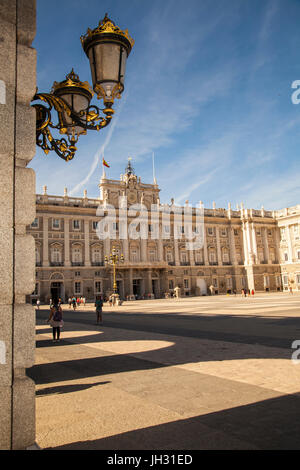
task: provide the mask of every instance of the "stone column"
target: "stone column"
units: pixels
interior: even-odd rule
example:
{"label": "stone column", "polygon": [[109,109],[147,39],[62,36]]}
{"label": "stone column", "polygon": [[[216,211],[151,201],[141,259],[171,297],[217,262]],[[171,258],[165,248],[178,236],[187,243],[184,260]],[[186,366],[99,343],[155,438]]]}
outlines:
{"label": "stone column", "polygon": [[207,242],[207,238],[206,227],[204,223],[203,232],[203,245],[204,259],[204,263],[207,267],[209,264],[208,253]]}
{"label": "stone column", "polygon": [[128,239],[124,239],[122,242],[123,252],[124,257],[124,261],[127,262],[129,261],[129,254]]}
{"label": "stone column", "polygon": [[129,270],[129,295],[133,295],[133,271],[131,267]]}
{"label": "stone column", "polygon": [[48,228],[49,218],[45,216],[43,216],[43,263],[42,263],[45,267],[49,266],[49,251],[48,232]]}
{"label": "stone column", "polygon": [[248,249],[247,232],[246,224],[243,220],[242,227],[243,242],[244,256],[244,264],[247,265],[249,264],[249,253]]}
{"label": "stone column", "polygon": [[275,240],[275,244],[276,260],[276,264],[279,264],[280,262],[280,234],[279,229],[278,227],[274,227]]}
{"label": "stone column", "polygon": [[89,220],[84,220],[84,239],[85,257],[85,266],[91,266],[90,255],[90,249],[89,230]]}
{"label": "stone column", "polygon": [[70,260],[70,245],[69,230],[69,226],[70,222],[68,218],[67,220],[65,217],[64,222],[64,264],[65,266],[69,266],[71,265]]}
{"label": "stone column", "polygon": [[178,266],[180,265],[179,255],[178,240],[177,238],[174,238],[174,249],[175,261],[175,265]]}
{"label": "stone column", "polygon": [[1,291],[0,306],[0,446],[2,450],[21,450],[32,446],[35,441],[35,384],[26,376],[26,369],[34,366],[35,340],[35,314],[32,306],[26,303],[26,295],[31,294],[35,286],[35,242],[32,236],[26,234],[26,226],[32,223],[35,217],[36,192],[35,185],[35,172],[27,166],[36,153],[36,111],[30,105],[36,89],[36,51],[31,46],[35,33],[35,2],[31,0],[0,0],[0,139],[0,173],[1,187],[0,198],[1,208],[0,231],[0,261],[1,265],[0,278]]}
{"label": "stone column", "polygon": [[293,250],[290,231],[291,226],[287,225],[286,227],[287,241],[288,247],[289,261],[292,262],[293,260]]}
{"label": "stone column", "polygon": [[234,228],[232,227],[231,226],[229,231],[230,249],[230,258],[233,265],[238,265],[236,255],[235,243]]}
{"label": "stone column", "polygon": [[150,293],[151,295],[152,291],[152,271],[153,270],[149,269],[147,271],[147,294]]}
{"label": "stone column", "polygon": [[223,265],[222,255],[221,250],[220,243],[219,226],[216,226],[216,235],[217,245],[217,249],[218,265]]}
{"label": "stone column", "polygon": [[270,260],[269,253],[268,236],[267,231],[267,227],[263,227],[263,236],[264,254],[264,259],[269,265]]}
{"label": "stone column", "polygon": [[143,262],[147,262],[147,240],[143,239],[140,240],[141,246],[141,261]]}
{"label": "stone column", "polygon": [[258,264],[259,260],[258,259],[257,246],[256,231],[254,223],[252,223],[251,226],[251,240],[252,252],[254,256],[255,262],[255,264]]}

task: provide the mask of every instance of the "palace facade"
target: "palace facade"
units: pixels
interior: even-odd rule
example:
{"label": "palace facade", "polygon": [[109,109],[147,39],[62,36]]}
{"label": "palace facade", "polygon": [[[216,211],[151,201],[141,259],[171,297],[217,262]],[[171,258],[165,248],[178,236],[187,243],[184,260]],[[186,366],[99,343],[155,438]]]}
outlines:
{"label": "palace facade", "polygon": [[[100,194],[98,199],[89,199],[85,190],[83,198],[69,197],[66,188],[63,196],[48,195],[46,186],[43,193],[36,196],[36,219],[26,230],[35,238],[36,250],[36,288],[30,299],[33,303],[39,298],[43,303],[57,295],[65,301],[72,295],[85,297],[87,301],[93,301],[97,294],[108,295],[112,292],[113,268],[105,263],[105,257],[109,257],[113,247],[124,256],[124,262],[117,265],[117,286],[121,298],[159,298],[179,287],[182,296],[240,292],[244,288],[257,291],[300,290],[300,206],[273,211],[246,209],[242,205],[234,211],[229,204],[227,209],[214,208],[202,210],[204,225],[202,243],[190,249],[181,216],[188,204],[182,208],[174,205],[174,200],[169,204],[161,204],[159,197],[160,190],[154,179],[153,184],[145,184],[135,174],[130,162],[120,180],[107,179],[104,171],[99,186]],[[115,208],[115,217],[111,223],[113,238],[99,238],[99,222],[107,216],[105,210]],[[145,237],[124,237],[124,226],[137,226],[142,219]],[[135,218],[134,204],[141,204],[150,212],[140,220]],[[190,223],[194,226],[197,215],[196,208],[190,208]],[[150,218],[151,207],[154,212],[155,218]],[[99,217],[99,206],[103,208],[103,213]]]}

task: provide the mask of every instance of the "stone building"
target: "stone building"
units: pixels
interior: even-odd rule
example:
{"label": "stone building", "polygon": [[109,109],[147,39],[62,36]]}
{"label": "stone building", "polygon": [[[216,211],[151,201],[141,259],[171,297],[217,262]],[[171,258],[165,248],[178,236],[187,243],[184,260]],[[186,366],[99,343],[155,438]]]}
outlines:
{"label": "stone building", "polygon": [[[119,180],[108,180],[104,171],[99,185],[100,193],[98,199],[89,199],[85,190],[83,198],[68,197],[66,188],[64,196],[50,196],[44,186],[44,194],[37,195],[35,220],[27,230],[36,240],[36,287],[30,301],[40,300],[46,302],[52,297],[57,296],[65,300],[71,295],[82,296],[91,301],[100,293],[107,296],[112,290],[112,267],[105,265],[105,256],[109,257],[113,247],[124,256],[124,262],[117,266],[117,283],[120,296],[124,298],[159,298],[179,287],[182,296],[240,292],[244,288],[257,291],[275,291],[289,288],[293,284],[296,289],[300,288],[300,244],[297,252],[299,207],[281,211],[271,211],[246,209],[242,206],[233,211],[229,204],[228,209],[206,209],[202,210],[203,230],[203,243],[190,247],[184,224],[184,210],[189,208],[188,217],[194,231],[196,222],[196,208],[175,206],[173,200],[168,204],[161,204],[159,197],[160,190],[157,184],[145,184],[135,174],[130,162]],[[107,217],[109,207],[115,210],[111,225],[113,232],[111,238],[99,237],[99,222]],[[139,230],[130,237],[130,228],[137,226]],[[103,215],[98,214],[101,207]]]}

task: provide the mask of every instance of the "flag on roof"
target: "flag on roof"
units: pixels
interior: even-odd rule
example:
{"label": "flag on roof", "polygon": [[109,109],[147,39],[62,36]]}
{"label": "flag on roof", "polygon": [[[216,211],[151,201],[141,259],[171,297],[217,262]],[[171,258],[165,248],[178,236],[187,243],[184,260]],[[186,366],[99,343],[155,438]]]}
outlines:
{"label": "flag on roof", "polygon": [[105,162],[104,157],[102,160],[102,164],[107,167],[109,168],[110,167],[106,161]]}

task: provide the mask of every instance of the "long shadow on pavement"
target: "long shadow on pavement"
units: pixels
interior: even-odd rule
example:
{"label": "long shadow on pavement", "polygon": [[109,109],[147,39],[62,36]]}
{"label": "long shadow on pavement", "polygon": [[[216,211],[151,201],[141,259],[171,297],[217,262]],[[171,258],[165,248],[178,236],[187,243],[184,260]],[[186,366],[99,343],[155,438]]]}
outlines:
{"label": "long shadow on pavement", "polygon": [[300,398],[297,394],[262,401],[252,404],[238,407],[191,418],[136,430],[93,441],[84,441],[56,447],[53,449],[70,450],[148,450],[163,449],[198,450],[246,449],[280,450],[287,449],[300,449]]}

